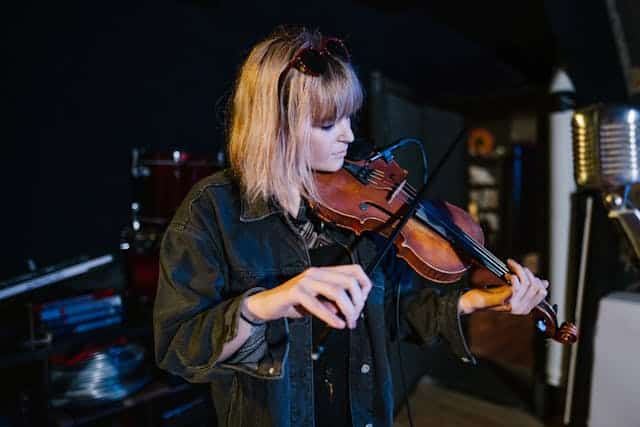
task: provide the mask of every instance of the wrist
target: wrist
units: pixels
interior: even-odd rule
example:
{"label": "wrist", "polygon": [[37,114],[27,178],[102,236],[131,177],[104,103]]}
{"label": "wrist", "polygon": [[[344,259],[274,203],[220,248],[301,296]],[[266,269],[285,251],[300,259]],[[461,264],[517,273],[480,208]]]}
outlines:
{"label": "wrist", "polygon": [[254,326],[262,324],[266,322],[266,320],[257,315],[255,310],[256,294],[253,294],[246,297],[242,302],[240,306],[240,314],[243,319]]}

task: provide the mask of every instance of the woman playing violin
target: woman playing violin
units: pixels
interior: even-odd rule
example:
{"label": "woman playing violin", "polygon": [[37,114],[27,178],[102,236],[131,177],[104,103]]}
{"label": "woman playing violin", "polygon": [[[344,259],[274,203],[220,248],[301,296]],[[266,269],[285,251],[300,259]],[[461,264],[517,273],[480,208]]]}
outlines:
{"label": "woman playing violin", "polygon": [[[280,29],[252,48],[239,73],[231,103],[228,143],[231,168],[200,181],[182,203],[165,234],[161,248],[160,278],[154,310],[155,353],[159,366],[192,382],[210,382],[219,426],[392,426],[393,409],[391,375],[386,344],[392,337],[425,344],[437,336],[445,339],[456,356],[473,363],[460,327],[460,316],[485,308],[526,315],[545,297],[548,284],[514,261],[508,261],[513,274],[512,284],[490,292],[477,289],[466,292],[438,293],[418,279],[412,281],[415,288],[401,295],[401,321],[397,335],[390,334],[392,318],[386,310],[393,302],[394,273],[388,262],[368,275],[361,268],[376,255],[375,239],[357,235],[318,219],[307,203],[318,198],[314,177],[315,171],[332,172],[341,169],[348,146],[354,139],[350,120],[363,103],[363,89],[351,65],[349,53],[341,40],[303,29]],[[320,361],[311,358],[313,336],[325,325],[335,329]],[[311,259],[319,252],[332,253],[333,249],[347,254],[345,263],[312,267]]]}

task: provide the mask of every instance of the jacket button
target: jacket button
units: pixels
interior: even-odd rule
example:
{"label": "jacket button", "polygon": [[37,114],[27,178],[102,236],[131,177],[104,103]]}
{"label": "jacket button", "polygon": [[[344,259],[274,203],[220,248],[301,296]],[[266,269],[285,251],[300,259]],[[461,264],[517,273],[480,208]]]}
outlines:
{"label": "jacket button", "polygon": [[363,364],[361,367],[361,373],[366,374],[370,371],[370,366],[367,364]]}

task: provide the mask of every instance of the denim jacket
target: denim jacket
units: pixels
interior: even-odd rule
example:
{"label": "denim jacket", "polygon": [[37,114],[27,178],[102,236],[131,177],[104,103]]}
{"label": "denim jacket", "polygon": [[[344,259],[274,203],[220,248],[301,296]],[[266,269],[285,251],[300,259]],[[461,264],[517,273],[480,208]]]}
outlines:
{"label": "denim jacket", "polygon": [[[258,363],[236,363],[232,358],[217,363],[223,344],[235,338],[238,325],[240,303],[245,296],[258,289],[275,287],[308,268],[311,263],[306,246],[281,208],[266,202],[249,203],[242,195],[231,173],[227,170],[208,177],[196,184],[177,211],[163,237],[160,256],[160,276],[154,308],[155,357],[160,367],[189,381],[210,383],[219,426],[289,427],[314,426],[313,381],[311,318],[268,321],[265,330],[267,349]],[[352,419],[355,426],[391,426],[393,421],[392,377],[387,351],[390,333],[393,282],[384,268],[377,268],[371,275],[373,286],[356,328],[350,331],[349,362],[350,366],[349,391]],[[463,338],[457,307],[459,295],[455,291],[440,297],[432,288],[421,287],[402,294],[401,305],[402,320],[400,334],[403,339],[425,344],[438,336],[446,339],[454,353],[466,362],[475,362]],[[332,238],[349,250],[353,261],[364,265],[375,256],[376,246],[374,240],[331,228]]]}

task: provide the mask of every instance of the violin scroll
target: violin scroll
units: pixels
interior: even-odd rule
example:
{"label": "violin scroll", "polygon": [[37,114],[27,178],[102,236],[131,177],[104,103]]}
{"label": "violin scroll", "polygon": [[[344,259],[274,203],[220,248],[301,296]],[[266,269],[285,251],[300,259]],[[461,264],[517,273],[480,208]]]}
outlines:
{"label": "violin scroll", "polygon": [[543,300],[535,307],[536,311],[534,315],[537,320],[537,328],[548,338],[552,339],[557,342],[563,344],[572,344],[576,342],[578,338],[578,329],[574,324],[566,321],[559,326],[558,327],[557,315],[555,306],[552,307],[546,300]]}

